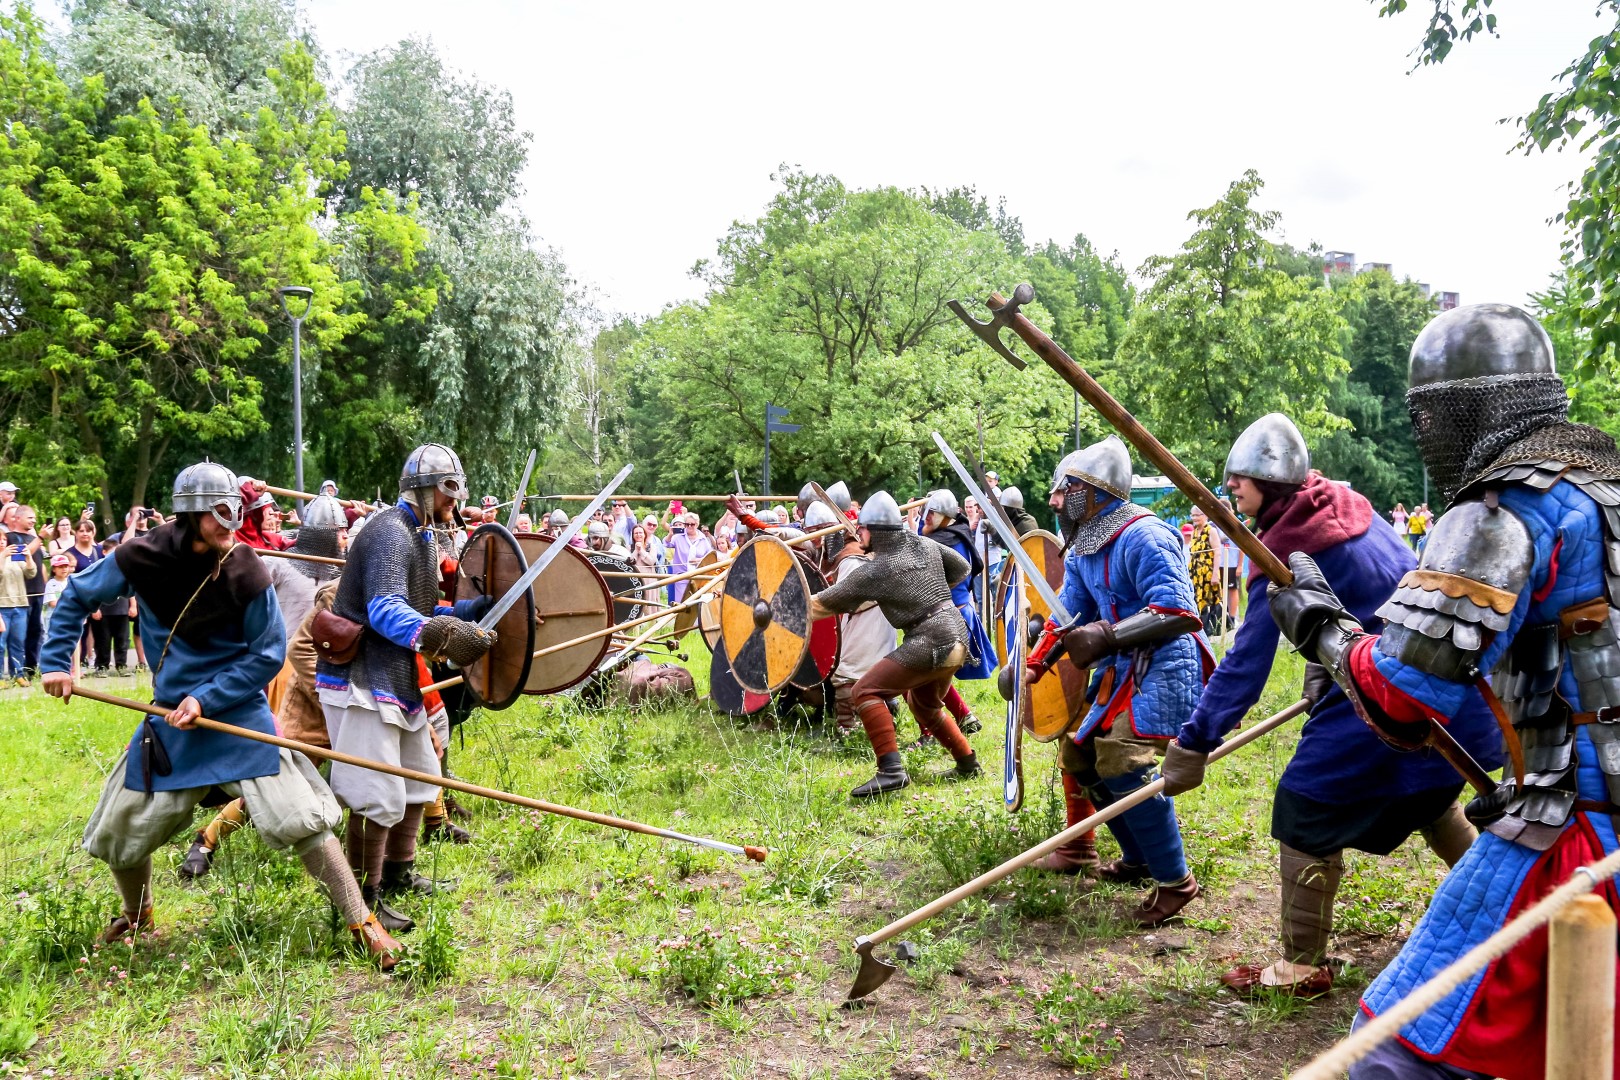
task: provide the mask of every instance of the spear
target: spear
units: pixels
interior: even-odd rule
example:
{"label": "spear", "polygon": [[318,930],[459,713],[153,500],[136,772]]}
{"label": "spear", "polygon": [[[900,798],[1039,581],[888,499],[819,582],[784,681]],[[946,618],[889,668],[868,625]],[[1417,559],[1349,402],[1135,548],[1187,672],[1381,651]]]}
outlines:
{"label": "spear", "polygon": [[[560,816],[665,839],[684,841],[705,848],[743,856],[755,862],[764,862],[769,852],[763,847],[733,844],[665,829],[626,819],[514,794],[446,776],[440,776],[357,757],[338,751],[263,733],[199,716],[194,722],[197,727],[232,735],[356,767]],[[73,684],[72,695],[159,717],[166,716],[170,710],[93,690],[80,684]]]}

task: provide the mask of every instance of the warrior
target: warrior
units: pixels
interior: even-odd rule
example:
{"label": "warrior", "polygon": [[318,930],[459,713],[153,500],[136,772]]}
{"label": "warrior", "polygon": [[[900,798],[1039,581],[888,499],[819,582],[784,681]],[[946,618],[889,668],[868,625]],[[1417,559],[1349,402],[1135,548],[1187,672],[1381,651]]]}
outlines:
{"label": "warrior", "polygon": [[250,477],[242,477],[239,482],[244,511],[244,521],[236,539],[248,546],[261,549],[284,550],[290,546],[289,541],[278,531],[268,530],[266,522],[267,513],[275,506],[274,498],[263,483]]}
{"label": "warrior", "polygon": [[[876,662],[894,651],[899,643],[897,632],[875,602],[869,602],[839,617],[839,647],[838,662],[831,675],[837,732],[841,735],[854,731],[860,724],[854,708],[854,687]],[[835,583],[846,570],[870,562],[873,556],[847,531],[838,531],[821,539],[821,568],[829,584]],[[806,530],[813,532],[837,523],[832,509],[818,501],[807,507],[803,520]]]}
{"label": "warrior", "polygon": [[[1375,1017],[1615,844],[1612,815],[1620,812],[1620,682],[1611,673],[1620,670],[1620,575],[1620,453],[1610,435],[1567,421],[1568,399],[1547,334],[1532,315],[1511,305],[1487,304],[1456,308],[1430,321],[1411,347],[1407,404],[1424,464],[1450,506],[1429,535],[1418,562],[1377,613],[1385,622],[1381,635],[1367,632],[1308,553],[1291,554],[1294,585],[1270,590],[1270,612],[1285,636],[1327,671],[1382,735],[1402,748],[1420,744],[1435,719],[1453,729],[1477,694],[1498,694],[1511,724],[1505,734],[1513,766],[1496,791],[1469,804],[1468,816],[1485,830],[1444,880],[1403,949],[1362,995],[1361,1011]],[[1547,936],[1538,933],[1456,990],[1350,1071],[1355,1080],[1401,1080],[1488,1077],[1528,1080],[1545,1076]],[[1597,892],[1615,904],[1612,888]]]}
{"label": "warrior", "polygon": [[968,656],[967,627],[952,601],[951,587],[967,578],[971,566],[957,552],[906,530],[897,503],[887,492],[879,491],[866,501],[857,520],[861,548],[873,556],[871,560],[842,570],[838,581],[811,599],[810,620],[850,613],[874,601],[890,624],[905,632],[904,643],[873,665],[852,689],[853,706],[865,729],[877,759],[877,775],[851,792],[851,798],[866,799],[902,789],[911,782],[900,755],[894,719],[886,700],[904,695],[917,723],[951,753],[956,763],[945,779],[966,779],[981,772],[974,752],[944,707],[943,698],[954,674]]}
{"label": "warrior", "polygon": [[[1091,707],[1071,737],[1060,742],[1060,755],[1070,826],[1087,810],[1086,800],[1103,807],[1147,784],[1156,758],[1194,710],[1212,662],[1195,613],[1178,531],[1129,499],[1132,464],[1123,443],[1113,436],[1062,458],[1055,471],[1049,501],[1064,527],[1066,555],[1061,599],[1076,621],[1067,631],[1050,619],[1027,663],[1026,682],[1038,681],[1062,653],[1079,669],[1093,669],[1086,697]],[[1121,857],[1094,869],[1100,878],[1123,884],[1154,883],[1154,890],[1132,913],[1139,926],[1156,926],[1180,912],[1201,891],[1186,862],[1172,800],[1161,794],[1123,813],[1107,826],[1120,845]],[[1096,861],[1094,839],[1082,837],[1035,864],[1045,869],[1075,874]]]}
{"label": "warrior", "polygon": [[617,540],[606,521],[591,521],[587,529],[587,542],[590,550],[609,554],[619,558],[627,559],[631,553]]}
{"label": "warrior", "polygon": [[[456,503],[466,495],[465,475],[454,451],[435,443],[412,450],[402,470],[398,503],[376,514],[350,548],[330,614],[352,628],[357,640],[352,657],[342,661],[324,652],[317,665],[316,688],[334,750],[441,776],[440,754],[421,690],[422,658],[447,659],[465,669],[495,645],[495,634],[473,623],[494,601],[482,596],[447,605],[440,601],[440,537],[454,525]],[[417,836],[425,809],[437,801],[439,787],[334,762],[330,776],[334,793],[351,811],[346,839],[349,860],[374,911],[383,899],[411,892],[432,892],[434,884],[414,871]]]}
{"label": "warrior", "polygon": [[83,835],[83,848],[111,868],[123,907],[102,938],[110,943],[154,927],[151,854],[190,822],[194,809],[216,787],[244,799],[269,847],[295,851],[310,874],[322,883],[356,939],[384,969],[393,968],[400,947],[367,909],[332,831],[341,820],[341,808],[310,760],[296,752],[195,726],[201,716],[264,734],[276,734],[264,687],[282,667],[286,638],[273,587],[259,558],[233,538],[244,517],[237,478],[221,465],[203,461],[180,472],[173,489],[173,520],[117,548],[114,556],[71,578],[58,603],[41,657],[45,691],[66,701],[73,695],[71,660],[86,618],[102,604],[135,596],[143,616],[139,628],[153,663],[153,700],[170,709],[161,723],[146,717],[113,767]]}
{"label": "warrior", "polygon": [[[270,558],[263,560],[276,596],[287,642],[292,642],[300,626],[310,617],[318,585],[336,578],[341,570],[336,565],[299,560]],[[334,498],[323,494],[310,501],[290,552],[339,559],[348,521]],[[194,880],[210,872],[214,854],[221,842],[249,820],[243,799],[229,801],[195,837],[176,873],[184,880]],[[285,665],[267,689],[270,708],[280,721],[295,674],[295,667],[290,648]],[[317,745],[328,746],[323,730]]]}
{"label": "warrior", "polygon": [[1025,509],[1023,492],[1017,487],[1009,486],[1001,491],[999,503],[1017,535],[1021,538],[1039,529],[1038,521]]}
{"label": "warrior", "polygon": [[[1388,856],[1415,831],[1448,866],[1456,864],[1476,837],[1457,801],[1463,783],[1449,764],[1432,752],[1400,753],[1378,738],[1321,668],[1308,665],[1305,694],[1313,709],[1275,792],[1270,834],[1280,843],[1282,959],[1267,966],[1241,965],[1220,976],[1224,985],[1243,992],[1265,987],[1300,996],[1316,996],[1330,989],[1333,971],[1325,964],[1344,848]],[[1240,512],[1257,521],[1262,542],[1283,560],[1297,550],[1313,557],[1325,578],[1361,626],[1375,634],[1383,624],[1375,612],[1417,563],[1409,548],[1362,495],[1311,470],[1305,441],[1288,417],[1275,413],[1257,419],[1235,442],[1225,464],[1226,485]],[[1176,796],[1201,784],[1208,755],[1262,697],[1280,638],[1267,606],[1263,578],[1256,571],[1249,580],[1248,616],[1162,764],[1166,795]],[[1494,767],[1501,735],[1477,690],[1450,730],[1486,767]]]}
{"label": "warrior", "polygon": [[[972,536],[972,528],[954,493],[945,488],[930,493],[924,506],[919,533],[951,549],[970,563],[970,576],[952,585],[952,598],[968,629],[969,658],[955,674],[955,680],[980,680],[989,678],[996,667],[996,655],[972,594],[972,580],[984,573],[984,566]],[[963,734],[972,735],[982,727],[957,688],[953,684],[945,695],[945,704]],[[925,748],[932,740],[925,732],[910,749]]]}

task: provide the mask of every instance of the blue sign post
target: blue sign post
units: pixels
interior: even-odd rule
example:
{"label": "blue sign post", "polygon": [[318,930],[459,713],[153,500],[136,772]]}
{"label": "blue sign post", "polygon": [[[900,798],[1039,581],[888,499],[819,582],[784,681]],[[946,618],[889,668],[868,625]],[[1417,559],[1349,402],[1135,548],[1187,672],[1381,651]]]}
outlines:
{"label": "blue sign post", "polygon": [[763,469],[763,494],[769,496],[771,492],[770,475],[770,459],[771,437],[772,432],[787,434],[798,432],[800,425],[786,422],[788,409],[767,402],[766,411],[764,456]]}

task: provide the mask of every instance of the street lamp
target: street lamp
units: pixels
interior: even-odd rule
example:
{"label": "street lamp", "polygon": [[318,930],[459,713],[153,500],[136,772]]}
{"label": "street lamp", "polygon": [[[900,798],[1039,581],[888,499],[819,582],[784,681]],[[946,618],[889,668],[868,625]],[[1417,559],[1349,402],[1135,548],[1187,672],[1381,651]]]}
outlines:
{"label": "street lamp", "polygon": [[[277,290],[283,311],[292,323],[293,331],[293,413],[295,464],[295,485],[298,491],[306,490],[304,483],[301,385],[301,325],[312,305],[313,289],[302,286],[283,286]],[[303,300],[302,308],[298,314],[294,314],[288,303],[289,296]]]}

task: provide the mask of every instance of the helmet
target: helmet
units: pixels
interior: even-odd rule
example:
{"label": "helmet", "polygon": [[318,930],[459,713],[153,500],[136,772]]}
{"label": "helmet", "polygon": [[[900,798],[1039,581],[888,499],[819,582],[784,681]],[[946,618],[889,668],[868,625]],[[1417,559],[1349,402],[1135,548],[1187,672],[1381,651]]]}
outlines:
{"label": "helmet", "polygon": [[1060,461],[1055,470],[1051,489],[1054,493],[1076,481],[1082,482],[1122,499],[1129,499],[1132,473],[1129,454],[1123,442],[1117,436],[1109,436],[1103,440],[1069,454]]}
{"label": "helmet", "polygon": [[497,509],[499,505],[499,501],[496,496],[490,495],[486,495],[480,499],[480,508],[486,510]]}
{"label": "helmet", "polygon": [[600,521],[593,521],[589,523],[587,530],[587,536],[589,540],[607,539],[609,535],[609,530],[607,525]]}
{"label": "helmet", "polygon": [[804,516],[808,506],[817,501],[811,482],[807,482],[799,491],[796,501],[796,506],[800,519]]}
{"label": "helmet", "polygon": [[251,477],[246,475],[238,477],[238,482],[244,498],[244,512],[250,512],[272,504],[274,500],[272,495],[267,491],[256,491],[256,486],[260,482]]}
{"label": "helmet", "polygon": [[826,489],[826,493],[833,503],[842,511],[848,512],[851,505],[851,496],[846,483],[839,480]]}
{"label": "helmet", "polygon": [[[174,482],[172,508],[175,513],[211,513],[219,524],[233,531],[240,528],[243,523],[242,498],[237,477],[226,466],[205,461],[183,469]],[[222,505],[230,511],[230,517],[222,516],[219,509]]]}
{"label": "helmet", "polygon": [[951,521],[955,519],[961,511],[960,505],[954,493],[947,489],[937,489],[929,493],[924,509],[925,514],[941,514]]}
{"label": "helmet", "polygon": [[570,520],[566,512],[559,508],[552,511],[547,520],[551,526],[560,528],[568,525]]}
{"label": "helmet", "polygon": [[1506,304],[1480,304],[1455,308],[1436,317],[1419,333],[1410,353],[1407,404],[1424,463],[1447,501],[1512,443],[1538,430],[1568,419],[1568,393],[1557,374],[1550,339],[1537,320],[1524,310]]}
{"label": "helmet", "polygon": [[348,524],[347,519],[340,504],[331,496],[321,495],[310,501],[301,516],[302,528],[346,528]]}
{"label": "helmet", "polygon": [[338,493],[338,488],[336,482],[330,479],[322,480],[322,482],[318,490],[319,495],[336,496]]}
{"label": "helmet", "polygon": [[1262,417],[1247,427],[1234,443],[1226,460],[1223,476],[1235,475],[1293,485],[1305,483],[1310,467],[1309,453],[1301,434],[1293,422],[1282,413],[1273,412]]}
{"label": "helmet", "polygon": [[858,524],[869,529],[886,530],[899,530],[903,528],[903,521],[898,505],[887,491],[878,491],[868,498],[863,505],[858,518]]}
{"label": "helmet", "polygon": [[1002,489],[999,501],[1002,507],[1024,509],[1024,498],[1020,488],[1010,486]]}
{"label": "helmet", "polygon": [[809,505],[804,513],[803,523],[806,529],[813,530],[836,524],[838,520],[833,510],[818,500]]}
{"label": "helmet", "polygon": [[448,447],[435,443],[429,443],[418,447],[409,454],[402,470],[400,482],[400,492],[407,495],[424,489],[433,488],[458,501],[463,501],[467,496],[466,476],[458,456]]}

